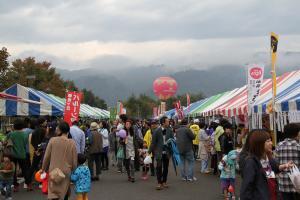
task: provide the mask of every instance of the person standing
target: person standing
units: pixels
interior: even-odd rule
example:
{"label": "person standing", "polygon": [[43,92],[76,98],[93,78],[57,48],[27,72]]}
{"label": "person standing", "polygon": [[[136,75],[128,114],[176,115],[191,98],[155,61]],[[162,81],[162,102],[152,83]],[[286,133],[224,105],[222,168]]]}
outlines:
{"label": "person standing", "polygon": [[14,182],[13,180],[15,192],[16,191],[18,191],[18,185],[19,185],[17,181],[17,164],[18,164],[22,171],[22,173],[25,179],[25,182],[28,182],[27,175],[26,175],[28,167],[26,164],[26,149],[28,142],[26,135],[23,132],[23,121],[17,118],[14,122],[14,131],[9,133],[6,140],[10,140],[12,144],[12,159],[15,165],[14,176]]}
{"label": "person standing", "polygon": [[[145,141],[149,150],[150,147],[152,142],[152,138],[153,134],[158,127],[158,121],[156,120],[152,120],[150,126],[150,127],[147,131],[144,137],[144,141]],[[151,176],[155,176],[155,172],[154,161],[155,161],[154,156],[155,155],[151,154],[152,162],[150,165]]]}
{"label": "person standing", "polygon": [[209,150],[209,146],[210,140],[209,142],[210,137],[207,134],[204,128],[205,128],[205,124],[204,123],[200,123],[199,143],[199,154],[201,162],[201,173],[207,173],[209,172],[208,169]]}
{"label": "person standing", "polygon": [[264,130],[256,129],[258,130],[254,130],[249,139],[250,145],[249,151],[250,153],[246,161],[242,174],[243,178],[240,193],[240,199],[243,200],[276,200],[279,194],[278,194],[275,174],[278,174],[280,171],[290,169],[293,165],[291,161],[287,163],[279,165],[276,160],[272,156],[272,142],[270,134]]}
{"label": "person standing", "polygon": [[193,145],[194,155],[195,159],[198,159],[200,155],[199,154],[199,133],[200,129],[198,123],[199,125],[199,119],[194,119],[193,123],[190,127],[190,128],[195,136],[195,139],[193,141]]}
{"label": "person standing", "polygon": [[127,172],[128,180],[128,181],[135,182],[135,168],[134,166],[135,162],[136,144],[136,135],[134,134],[134,130],[132,125],[132,121],[131,120],[127,120],[125,124],[125,130],[127,134],[127,135],[125,139],[125,154],[124,164]]}
{"label": "person standing", "polygon": [[117,128],[118,127],[114,126],[111,129],[111,131],[109,135],[109,159],[112,167],[113,165],[113,168],[116,164],[117,160],[116,156],[117,158],[117,138],[116,134]]}
{"label": "person standing", "polygon": [[27,189],[30,190],[31,190],[32,179],[33,175],[40,167],[43,154],[45,150],[45,139],[47,127],[47,122],[45,118],[41,117],[38,120],[38,125],[37,125],[29,138],[31,139],[29,141],[33,148],[33,156],[31,165],[27,173],[28,178],[25,184],[27,184]]}
{"label": "person standing", "polygon": [[149,149],[148,153],[150,154],[153,153],[156,160],[156,171],[158,184],[156,188],[157,190],[161,190],[164,188],[168,188],[167,181],[169,164],[169,160],[171,151],[167,144],[168,139],[173,138],[174,138],[173,132],[172,131],[169,126],[169,119],[165,116],[160,119],[161,126],[155,130],[155,131],[152,137],[152,142]]}
{"label": "person standing", "polygon": [[227,155],[231,150],[233,150],[234,147],[233,146],[232,129],[232,125],[230,123],[226,123],[226,125],[225,123],[223,127],[224,129],[224,133],[221,137],[220,135],[219,141],[221,141],[221,150],[223,154],[223,155]]}
{"label": "person standing", "polygon": [[102,136],[103,146],[102,154],[101,159],[101,163],[103,171],[104,170],[108,170],[109,162],[108,156],[109,146],[109,140],[108,123],[107,125],[106,121],[101,121],[100,124],[100,129],[99,131]]}
{"label": "person standing", "polygon": [[[284,128],[284,135],[286,138],[285,140],[279,143],[276,149],[276,157],[280,165],[288,162],[291,161],[299,168],[300,168],[300,146],[299,142],[300,136],[300,128],[299,124],[292,123],[287,125]],[[279,191],[281,192],[283,200],[296,200],[300,199],[300,194],[296,192],[296,191],[288,175],[289,171],[285,170],[278,175]]]}
{"label": "person standing", "polygon": [[180,164],[181,172],[181,176],[182,180],[193,181],[194,179],[194,160],[195,162],[193,147],[193,141],[195,137],[194,133],[187,127],[187,121],[188,120],[184,119],[181,121],[181,125],[176,131],[176,143],[179,151],[181,163]]}
{"label": "person standing", "polygon": [[45,155],[43,161],[41,172],[47,172],[50,174],[54,172],[52,171],[58,169],[66,176],[58,182],[54,180],[51,180],[51,174],[48,183],[48,199],[58,199],[56,200],[64,199],[68,199],[68,195],[70,188],[70,180],[71,172],[75,170],[77,166],[77,153],[75,141],[71,139],[68,139],[68,135],[70,130],[68,123],[64,122],[60,122],[56,129],[56,133],[57,137],[53,137],[49,142],[46,149]]}
{"label": "person standing", "polygon": [[83,131],[78,127],[78,123],[79,122],[76,121],[72,122],[72,126],[70,128],[70,135],[71,135],[73,140],[75,141],[77,153],[80,154],[78,153],[84,154],[85,148],[85,135]]}
{"label": "person standing", "polygon": [[216,122],[218,125],[216,129],[215,130],[214,140],[215,149],[217,157],[217,163],[219,163],[223,157],[221,146],[219,138],[223,135],[224,131],[223,127],[219,124],[219,121],[220,120],[215,120],[215,124]]}
{"label": "person standing", "polygon": [[[88,139],[89,143],[89,149],[87,153],[88,153],[88,166],[90,170],[91,176],[91,180],[93,181],[97,181],[100,179],[99,176],[101,173],[101,154],[103,150],[103,140],[102,136],[98,131],[98,125],[96,122],[92,122],[90,126],[90,134]],[[95,176],[94,169],[94,163],[96,166],[96,174]]]}

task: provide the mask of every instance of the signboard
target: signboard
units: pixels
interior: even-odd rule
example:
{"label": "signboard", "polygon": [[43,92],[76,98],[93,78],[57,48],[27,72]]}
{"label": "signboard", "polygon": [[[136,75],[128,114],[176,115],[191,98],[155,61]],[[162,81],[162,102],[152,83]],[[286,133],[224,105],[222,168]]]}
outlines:
{"label": "signboard", "polygon": [[263,82],[264,66],[262,65],[253,64],[248,66],[247,78],[248,80],[248,98],[249,114],[252,107],[256,101],[260,93],[260,90]]}
{"label": "signboard", "polygon": [[82,93],[76,92],[67,92],[66,97],[65,109],[64,114],[64,119],[70,126],[74,121],[78,121],[80,112],[80,106],[82,95]]}

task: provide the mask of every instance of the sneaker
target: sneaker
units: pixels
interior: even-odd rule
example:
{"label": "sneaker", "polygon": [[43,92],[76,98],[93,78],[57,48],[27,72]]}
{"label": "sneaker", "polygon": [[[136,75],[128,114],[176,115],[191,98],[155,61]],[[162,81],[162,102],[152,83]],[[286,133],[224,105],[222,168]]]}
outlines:
{"label": "sneaker", "polygon": [[187,179],[185,178],[180,179],[183,181],[187,181]]}
{"label": "sneaker", "polygon": [[27,189],[28,187],[28,186],[25,182],[24,184],[24,189]]}
{"label": "sneaker", "polygon": [[164,183],[161,185],[165,188],[169,188],[169,186],[165,183]]}
{"label": "sneaker", "polygon": [[193,179],[192,178],[188,178],[187,181],[189,182],[193,182]]}
{"label": "sneaker", "polygon": [[193,177],[193,181],[197,181],[197,178],[195,177]]}
{"label": "sneaker", "polygon": [[156,186],[156,190],[163,190],[163,188],[162,184],[159,184]]}
{"label": "sneaker", "polygon": [[8,197],[8,198],[5,199],[7,200],[12,200],[12,197]]}

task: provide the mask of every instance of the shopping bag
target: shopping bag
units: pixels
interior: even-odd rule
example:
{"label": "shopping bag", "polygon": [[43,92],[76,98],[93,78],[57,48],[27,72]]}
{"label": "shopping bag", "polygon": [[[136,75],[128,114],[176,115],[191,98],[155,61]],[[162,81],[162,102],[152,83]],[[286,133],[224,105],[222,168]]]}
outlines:
{"label": "shopping bag", "polygon": [[288,173],[289,177],[295,188],[295,189],[299,194],[300,192],[300,172],[297,166],[294,166],[291,170],[291,171],[292,172]]}
{"label": "shopping bag", "polygon": [[147,155],[149,156],[146,156],[144,160],[144,164],[147,165],[152,163],[152,159],[151,156]]}

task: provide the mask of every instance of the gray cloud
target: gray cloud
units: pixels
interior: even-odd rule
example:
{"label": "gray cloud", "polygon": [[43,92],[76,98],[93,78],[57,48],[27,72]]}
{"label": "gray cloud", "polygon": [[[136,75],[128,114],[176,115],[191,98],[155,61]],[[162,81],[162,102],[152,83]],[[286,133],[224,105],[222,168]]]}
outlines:
{"label": "gray cloud", "polygon": [[155,1],[151,0],[125,1],[120,1],[106,0],[102,1],[90,0],[85,2],[76,0],[64,1],[44,1],[36,0],[22,1],[12,0],[0,4],[0,9],[5,12],[0,14],[1,26],[0,33],[2,40],[13,42],[36,42],[40,43],[55,42],[79,42],[95,40],[100,41],[146,41],[172,39],[194,39],[217,38],[229,38],[259,36],[265,35],[271,31],[275,31],[281,34],[300,34],[300,29],[299,24],[300,14],[297,9],[300,7],[300,2],[296,0],[286,1],[281,0],[277,1],[272,1],[250,0],[246,1],[188,0],[175,0]]}

